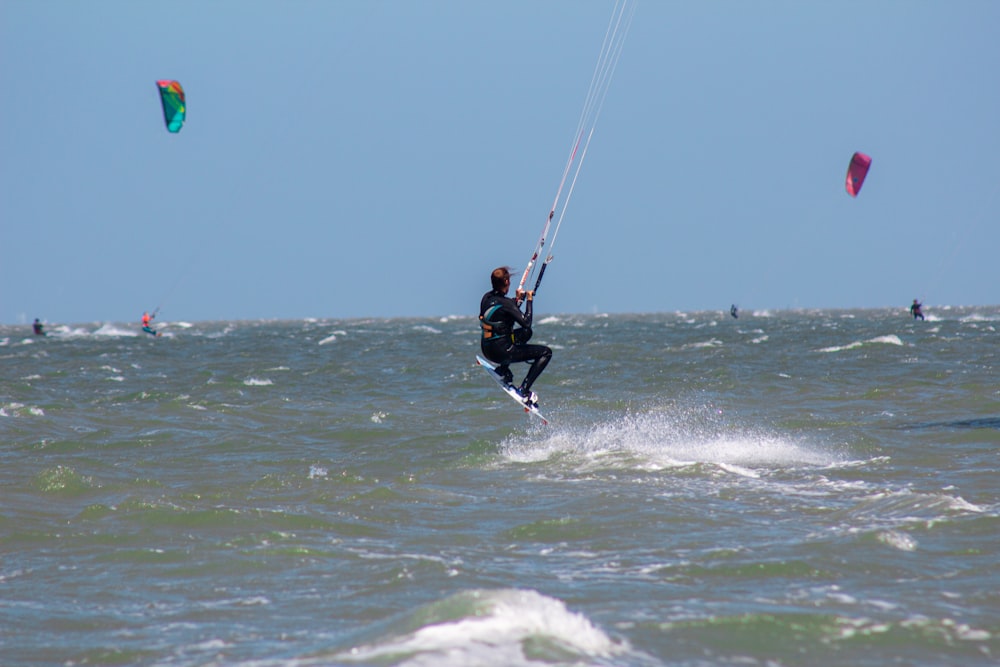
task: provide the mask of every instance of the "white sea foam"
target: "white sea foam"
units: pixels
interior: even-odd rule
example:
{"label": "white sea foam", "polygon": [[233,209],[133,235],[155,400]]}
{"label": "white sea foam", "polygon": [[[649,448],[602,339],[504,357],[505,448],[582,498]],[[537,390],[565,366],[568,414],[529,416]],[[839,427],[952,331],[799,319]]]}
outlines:
{"label": "white sea foam", "polygon": [[964,515],[985,513],[988,509],[965,501],[962,497],[939,493],[919,493],[908,490],[877,493],[861,498],[854,506],[839,513],[842,520],[840,530],[852,534],[869,534],[873,531],[877,540],[894,548],[904,551],[916,551],[917,541],[902,529],[909,525],[931,526]]}
{"label": "white sea foam", "polygon": [[555,427],[542,441],[530,436],[512,436],[503,444],[503,452],[512,460],[525,462],[545,460],[568,454],[581,458],[589,465],[620,467],[651,470],[705,463],[715,464],[730,473],[750,477],[758,474],[750,468],[796,465],[831,465],[837,458],[826,451],[811,447],[788,436],[759,428],[723,423],[717,413],[708,408],[694,411],[661,411],[624,416],[616,420],[597,423],[587,428]]}
{"label": "white sea foam", "polygon": [[726,463],[719,463],[719,468],[736,475],[751,478],[759,478],[760,474],[748,468]]}
{"label": "white sea foam", "polygon": [[855,341],[846,345],[821,348],[816,351],[821,352],[838,352],[857,348],[870,344],[888,344],[900,346],[905,345],[899,337],[893,334],[889,334],[862,341]]}
{"label": "white sea foam", "polygon": [[45,414],[42,408],[34,406],[27,406],[24,404],[16,402],[12,402],[0,406],[0,417],[10,417],[37,416],[44,416]]}
{"label": "white sea foam", "polygon": [[711,338],[710,340],[695,342],[683,345],[681,349],[692,349],[711,348],[723,346],[723,342],[719,339]]}
{"label": "white sea foam", "polygon": [[905,490],[901,491],[876,494],[866,499],[858,509],[859,513],[910,519],[923,519],[938,512],[983,513],[987,511],[984,507],[970,503],[959,496],[954,496],[943,493],[921,493]]}
{"label": "white sea foam", "polygon": [[65,325],[56,325],[48,328],[47,335],[50,338],[58,339],[88,337],[92,335],[91,331],[82,327],[73,327]]}
{"label": "white sea foam", "polygon": [[140,334],[145,335],[142,331],[121,328],[112,323],[106,323],[90,334],[94,336],[119,337],[138,337]]}
{"label": "white sea foam", "polygon": [[347,332],[343,330],[335,330],[330,332],[328,336],[319,341],[318,345],[323,345],[331,343],[337,341],[339,337],[347,335]]}
{"label": "white sea foam", "polygon": [[912,537],[904,532],[893,530],[888,530],[877,533],[877,540],[902,551],[914,551],[917,547],[917,541]]}
{"label": "white sea foam", "polygon": [[607,659],[626,650],[625,646],[614,641],[582,615],[568,610],[563,602],[531,590],[466,591],[419,610],[413,616],[414,620],[435,619],[412,631],[399,635],[391,635],[337,655],[335,659],[347,662],[379,662],[392,659],[392,664],[411,666],[442,666],[481,667],[528,665],[539,664],[536,653],[542,646],[563,657],[560,663],[586,664],[592,659]]}
{"label": "white sea foam", "polygon": [[991,322],[1000,321],[1000,317],[990,314],[985,314],[974,312],[960,318],[959,321],[964,323],[971,322]]}

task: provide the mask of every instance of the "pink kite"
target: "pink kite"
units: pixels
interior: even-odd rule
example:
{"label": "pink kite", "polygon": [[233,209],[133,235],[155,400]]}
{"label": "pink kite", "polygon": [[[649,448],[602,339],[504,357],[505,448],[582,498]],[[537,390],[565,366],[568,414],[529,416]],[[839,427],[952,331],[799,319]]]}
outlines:
{"label": "pink kite", "polygon": [[871,159],[869,156],[859,152],[855,152],[852,157],[851,161],[848,168],[845,185],[847,193],[854,197],[856,197],[860,191],[871,163]]}

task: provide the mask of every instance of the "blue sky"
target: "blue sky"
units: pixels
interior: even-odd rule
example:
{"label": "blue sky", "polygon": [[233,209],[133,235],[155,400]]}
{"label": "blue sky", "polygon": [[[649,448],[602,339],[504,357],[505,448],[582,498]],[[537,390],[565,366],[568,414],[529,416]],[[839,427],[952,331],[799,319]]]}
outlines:
{"label": "blue sky", "polygon": [[[474,315],[496,265],[525,267],[557,189],[613,4],[588,0],[488,2],[375,0],[265,2],[258,0],[152,2],[7,0],[0,5],[0,74],[5,96],[0,143],[0,323],[131,321],[160,304],[163,321]],[[917,296],[930,306],[998,304],[1000,221],[1000,3],[990,1],[641,1],[535,306],[538,314],[699,310],[866,307],[905,306]],[[189,119],[179,135],[165,132],[155,79],[179,79],[187,92]],[[857,200],[844,193],[845,167],[857,149],[873,156],[872,169]]]}

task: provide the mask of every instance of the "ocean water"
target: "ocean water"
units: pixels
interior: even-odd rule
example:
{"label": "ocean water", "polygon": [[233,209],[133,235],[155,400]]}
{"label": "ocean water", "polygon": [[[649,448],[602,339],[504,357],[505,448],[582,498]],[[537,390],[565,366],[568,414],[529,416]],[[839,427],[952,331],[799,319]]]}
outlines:
{"label": "ocean water", "polygon": [[475,364],[478,330],[474,318],[166,323],[158,340],[141,334],[133,323],[52,326],[48,338],[31,337],[29,327],[0,326],[0,665],[146,665],[608,666],[997,665],[1000,654],[1000,306],[931,309],[927,322],[912,321],[903,310],[728,312],[538,316],[535,337],[555,349],[554,359],[535,387],[550,426],[529,419]]}

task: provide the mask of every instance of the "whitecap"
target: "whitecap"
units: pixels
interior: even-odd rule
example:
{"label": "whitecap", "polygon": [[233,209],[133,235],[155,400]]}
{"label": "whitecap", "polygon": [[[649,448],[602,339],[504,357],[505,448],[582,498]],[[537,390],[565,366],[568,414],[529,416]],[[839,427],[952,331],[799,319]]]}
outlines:
{"label": "whitecap", "polygon": [[893,334],[880,336],[870,339],[865,342],[872,343],[879,343],[890,344],[900,346],[904,345],[903,341],[897,336]]}
{"label": "whitecap", "polygon": [[817,352],[838,352],[857,348],[869,344],[888,344],[900,346],[905,345],[899,337],[893,334],[879,336],[863,341],[855,341],[843,346],[836,346],[818,349]]}
{"label": "whitecap", "polygon": [[751,478],[759,478],[760,474],[750,469],[740,466],[724,463],[717,464],[721,469],[736,475]]}
{"label": "whitecap", "polygon": [[917,542],[914,538],[907,534],[899,531],[891,530],[886,530],[878,533],[876,537],[881,542],[902,551],[914,551],[917,547]]}
{"label": "whitecap", "polygon": [[141,333],[134,330],[120,328],[113,324],[108,323],[103,325],[93,332],[91,335],[95,336],[118,337],[137,337]]}
{"label": "whitecap", "polygon": [[838,352],[857,348],[862,346],[864,344],[858,340],[847,345],[841,346],[835,346],[823,348],[818,349],[817,352],[829,353],[834,352]]}
{"label": "whitecap", "polygon": [[974,312],[960,318],[959,321],[964,323],[975,322],[987,322],[998,321],[1000,318],[994,315],[988,315]]}
{"label": "whitecap", "polygon": [[713,338],[706,341],[695,342],[682,345],[680,349],[698,349],[719,347],[723,346],[723,341]]}
{"label": "whitecap", "polygon": [[32,416],[44,416],[45,412],[42,408],[35,406],[28,406],[22,403],[16,402],[12,402],[0,406],[0,417],[21,417],[29,415]]}
{"label": "whitecap", "polygon": [[411,613],[413,619],[424,624],[412,631],[401,634],[391,634],[337,655],[336,659],[347,662],[363,662],[392,660],[393,664],[438,666],[521,665],[537,664],[536,656],[524,650],[530,646],[547,646],[567,658],[562,662],[586,664],[595,659],[607,659],[624,651],[626,647],[612,639],[583,615],[568,610],[563,602],[531,590],[504,589],[464,591]]}
{"label": "whitecap", "polygon": [[[880,529],[884,531],[898,531],[900,526],[914,523],[929,526],[948,520],[954,516],[972,513],[977,514],[986,512],[984,508],[968,502],[959,496],[953,496],[942,493],[922,493],[907,489],[898,491],[887,491],[873,494],[860,499],[855,506],[841,512],[851,530]],[[890,532],[886,538],[879,533],[879,540],[889,543],[895,540],[891,545],[899,548],[906,545],[906,539]]]}

